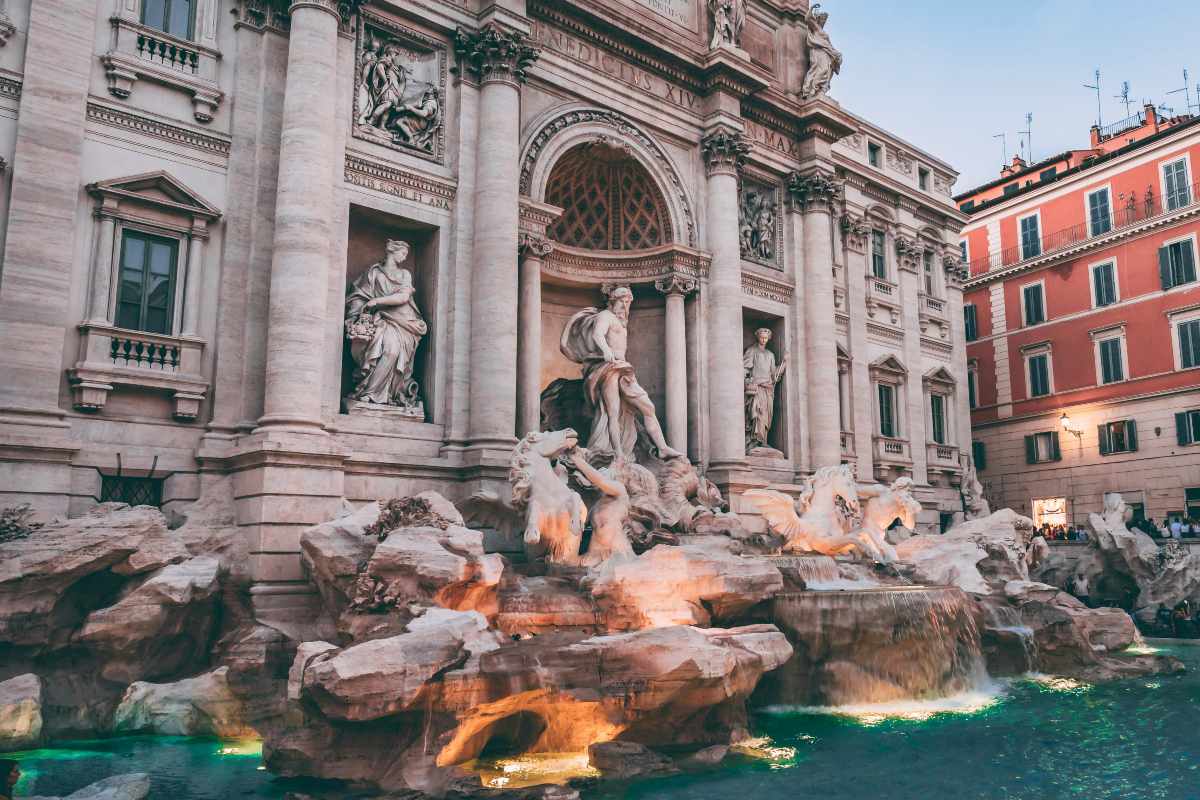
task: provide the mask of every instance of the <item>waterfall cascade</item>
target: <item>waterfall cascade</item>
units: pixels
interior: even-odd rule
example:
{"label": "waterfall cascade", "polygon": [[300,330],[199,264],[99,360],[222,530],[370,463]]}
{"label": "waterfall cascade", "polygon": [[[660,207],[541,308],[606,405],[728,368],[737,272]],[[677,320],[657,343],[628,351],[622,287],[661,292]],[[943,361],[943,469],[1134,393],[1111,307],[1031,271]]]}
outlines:
{"label": "waterfall cascade", "polygon": [[803,706],[856,704],[941,697],[981,687],[988,681],[972,600],[958,588],[909,586],[825,591],[804,591],[777,595],[772,602],[772,620],[787,636],[795,651],[789,663],[765,677],[754,698],[761,704]]}

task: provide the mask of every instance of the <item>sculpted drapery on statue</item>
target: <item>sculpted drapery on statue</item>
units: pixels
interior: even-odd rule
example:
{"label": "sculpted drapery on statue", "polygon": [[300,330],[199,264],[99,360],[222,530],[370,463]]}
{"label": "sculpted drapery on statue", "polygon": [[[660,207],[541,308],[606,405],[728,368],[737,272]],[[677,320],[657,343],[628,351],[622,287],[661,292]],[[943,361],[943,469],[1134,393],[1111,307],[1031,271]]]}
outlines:
{"label": "sculpted drapery on statue", "polygon": [[746,421],[746,441],[747,453],[759,448],[770,448],[768,441],[774,415],[775,387],[786,371],[787,356],[778,366],[774,353],[766,348],[773,334],[765,327],[755,331],[757,343],[744,351],[743,366],[745,373]]}
{"label": "sculpted drapery on statue", "polygon": [[741,34],[746,22],[745,0],[709,0],[708,4],[712,18],[713,32],[710,49],[716,49],[723,46],[738,47]]}
{"label": "sculpted drapery on statue", "polygon": [[619,287],[610,291],[607,309],[587,308],[575,314],[566,325],[560,341],[560,349],[565,357],[583,366],[583,393],[592,416],[588,450],[613,454],[617,458],[633,460],[640,422],[651,444],[663,459],[681,457],[679,453],[667,445],[652,402],[645,390],[638,382],[632,365],[625,360],[628,336],[628,323],[633,294],[629,287]]}
{"label": "sculpted drapery on statue", "polygon": [[429,330],[415,302],[415,289],[411,273],[402,266],[410,251],[409,245],[403,241],[388,240],[384,261],[373,265],[351,285],[346,302],[346,330],[355,364],[353,399],[371,404],[401,407],[416,416],[423,416],[419,385],[413,375],[416,349]]}
{"label": "sculpted drapery on statue", "polygon": [[815,4],[809,14],[806,41],[809,65],[801,90],[801,96],[805,99],[814,98],[828,93],[834,75],[839,73],[843,58],[841,52],[834,48],[825,27],[829,13],[818,11],[820,4]]}

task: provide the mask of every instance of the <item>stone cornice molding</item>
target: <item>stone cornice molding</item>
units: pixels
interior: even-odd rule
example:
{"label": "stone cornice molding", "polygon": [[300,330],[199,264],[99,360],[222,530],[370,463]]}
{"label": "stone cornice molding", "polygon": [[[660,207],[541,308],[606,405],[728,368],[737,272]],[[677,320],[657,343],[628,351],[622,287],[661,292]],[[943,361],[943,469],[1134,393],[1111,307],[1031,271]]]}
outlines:
{"label": "stone cornice molding", "polygon": [[701,151],[709,176],[725,173],[736,174],[740,171],[752,149],[741,132],[722,127],[704,137],[701,143]]}
{"label": "stone cornice molding", "polygon": [[461,27],[454,33],[453,42],[461,73],[481,83],[494,82],[506,82],[518,86],[526,81],[528,69],[535,63],[541,52],[528,43],[528,38],[523,33],[504,29],[492,22],[477,31],[471,31]]}
{"label": "stone cornice molding", "polygon": [[86,109],[87,121],[124,129],[159,139],[171,145],[181,145],[224,158],[228,156],[231,148],[231,141],[222,135],[204,132],[138,115],[129,111],[92,102],[88,102]]}
{"label": "stone cornice molding", "polygon": [[341,20],[341,15],[339,9],[339,2],[336,0],[292,0],[288,5],[288,12],[289,16],[295,13],[295,11],[301,8],[311,8],[328,12],[332,15]]}
{"label": "stone cornice molding", "polygon": [[699,284],[696,278],[681,274],[673,273],[666,277],[655,280],[654,285],[657,291],[665,295],[680,295],[685,297],[695,291]]}
{"label": "stone cornice molding", "polygon": [[727,48],[720,48],[710,52],[703,65],[704,89],[706,93],[723,92],[742,98],[764,89],[770,84],[770,74],[750,61],[747,57],[740,57],[734,54]]}
{"label": "stone cornice molding", "polygon": [[669,245],[643,250],[619,251],[593,251],[556,244],[548,257],[544,268],[546,273],[576,284],[599,286],[607,284],[651,284],[660,279],[669,278],[676,275],[701,282],[706,279],[711,259],[707,254],[679,245]]}
{"label": "stone cornice molding", "polygon": [[344,165],[344,180],[353,185],[386,193],[438,209],[450,210],[457,191],[456,184],[407,171],[389,164],[373,160],[351,152],[347,152]]}
{"label": "stone cornice molding", "polygon": [[518,226],[521,233],[544,238],[548,227],[560,218],[563,212],[562,208],[543,203],[539,203],[527,197],[522,197],[519,201],[519,215]]}
{"label": "stone cornice molding", "polygon": [[303,7],[308,7],[329,12],[338,19],[340,32],[349,33],[351,20],[358,10],[370,0],[238,0],[231,11],[236,18],[235,27],[246,27],[259,32],[263,32],[268,30],[281,34],[287,34],[290,29],[292,10]]}
{"label": "stone cornice molding", "polygon": [[837,200],[843,194],[843,187],[832,172],[817,169],[807,173],[793,172],[787,177],[787,189],[792,209],[801,212],[811,211],[831,213]]}

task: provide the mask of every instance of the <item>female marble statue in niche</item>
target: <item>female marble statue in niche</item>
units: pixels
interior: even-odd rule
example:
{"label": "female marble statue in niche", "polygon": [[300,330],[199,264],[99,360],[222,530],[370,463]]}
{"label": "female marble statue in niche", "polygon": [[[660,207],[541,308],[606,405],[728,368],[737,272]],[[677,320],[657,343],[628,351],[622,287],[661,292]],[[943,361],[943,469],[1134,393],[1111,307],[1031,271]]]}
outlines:
{"label": "female marble statue in niche", "polygon": [[383,261],[372,266],[352,284],[346,300],[346,329],[355,365],[353,399],[370,404],[399,407],[414,416],[424,416],[419,386],[413,375],[417,346],[429,330],[415,302],[415,289],[411,273],[402,266],[410,251],[408,243],[389,239]]}
{"label": "female marble statue in niche", "polygon": [[819,12],[820,4],[812,5],[808,20],[808,30],[806,37],[809,65],[801,90],[802,99],[809,99],[826,94],[829,90],[834,75],[839,73],[843,58],[841,52],[834,47],[825,27],[829,15],[825,12]]}
{"label": "female marble statue in niche", "polygon": [[772,337],[772,330],[760,327],[755,333],[756,343],[745,350],[743,364],[745,376],[746,438],[747,453],[782,457],[783,453],[770,447],[768,440],[774,417],[775,394],[776,386],[786,370],[787,358],[786,353],[782,364],[777,364],[775,354],[766,347]]}

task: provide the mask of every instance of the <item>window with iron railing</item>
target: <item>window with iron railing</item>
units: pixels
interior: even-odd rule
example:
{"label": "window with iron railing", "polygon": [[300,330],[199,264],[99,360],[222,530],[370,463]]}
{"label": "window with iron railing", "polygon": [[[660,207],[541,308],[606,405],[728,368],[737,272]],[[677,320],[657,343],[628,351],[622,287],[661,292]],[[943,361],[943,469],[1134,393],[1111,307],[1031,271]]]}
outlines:
{"label": "window with iron railing", "polygon": [[1189,238],[1167,244],[1159,249],[1159,260],[1160,280],[1163,290],[1196,281],[1196,267],[1193,240]]}
{"label": "window with iron railing", "polygon": [[895,387],[889,384],[881,384],[877,386],[878,394],[879,432],[882,437],[895,438],[898,434],[898,429],[895,410]]}
{"label": "window with iron railing", "polygon": [[1089,232],[1091,236],[1097,236],[1112,231],[1112,222],[1109,192],[1106,188],[1089,193],[1087,197],[1089,216]]}
{"label": "window with iron railing", "polygon": [[1190,196],[1188,184],[1186,159],[1182,158],[1163,166],[1165,202],[1166,210],[1175,210],[1189,204]]}
{"label": "window with iron railing", "polygon": [[1186,173],[1181,159],[1179,169],[1174,170],[1174,177],[1169,181],[1164,177],[1164,195],[1158,196],[1152,187],[1142,194],[1136,191],[1120,193],[1115,204],[1109,195],[1111,225],[1106,230],[1093,234],[1091,220],[1043,235],[1030,223],[1030,230],[1020,229],[1020,240],[1017,244],[975,259],[970,264],[971,273],[975,274],[1014,265],[1026,260],[1052,254],[1063,249],[1075,247],[1088,242],[1155,219],[1163,215],[1190,208],[1200,201],[1200,192],[1186,182]]}
{"label": "window with iron railing", "polygon": [[1032,215],[1019,220],[1022,257],[1027,259],[1041,255],[1040,221],[1038,215]]}
{"label": "window with iron railing", "polygon": [[116,322],[117,327],[169,335],[172,331],[172,318],[175,295],[175,276],[179,240],[126,229],[122,235]]}
{"label": "window with iron railing", "polygon": [[886,280],[888,276],[887,272],[886,255],[886,237],[884,232],[880,230],[872,230],[871,237],[871,250],[872,274],[877,278]]}

